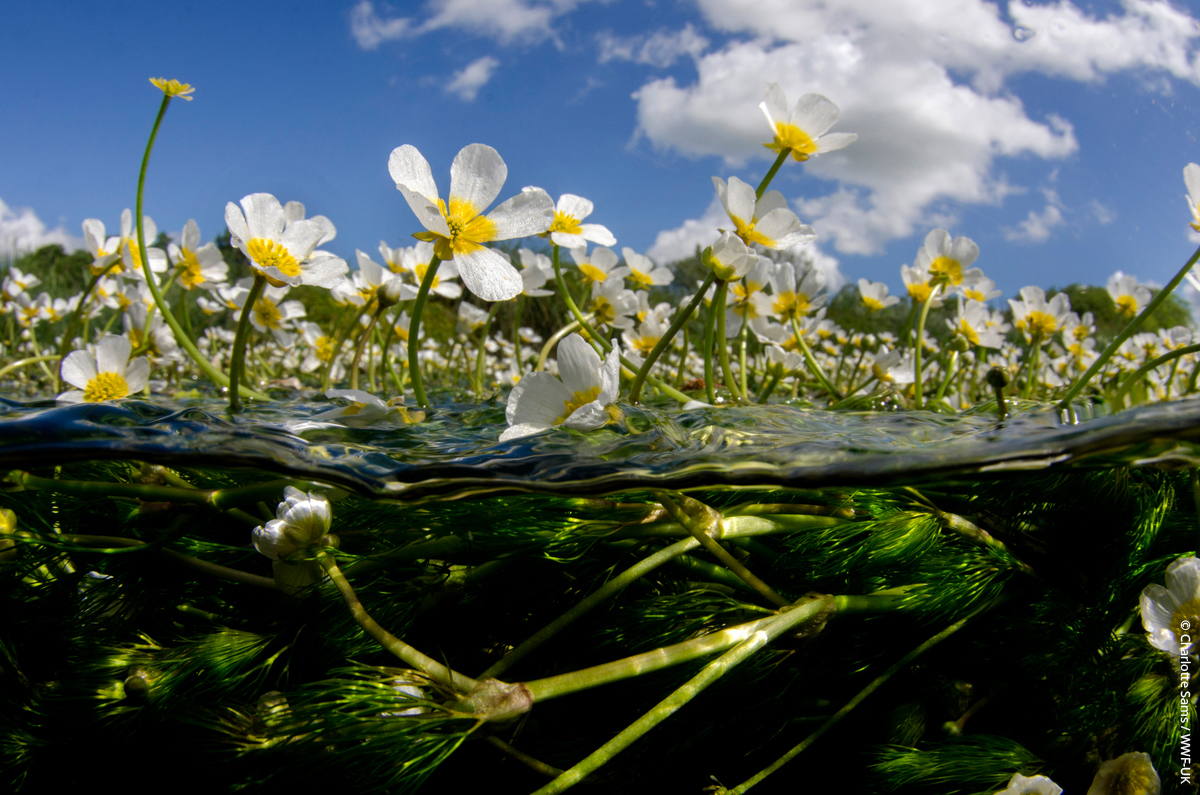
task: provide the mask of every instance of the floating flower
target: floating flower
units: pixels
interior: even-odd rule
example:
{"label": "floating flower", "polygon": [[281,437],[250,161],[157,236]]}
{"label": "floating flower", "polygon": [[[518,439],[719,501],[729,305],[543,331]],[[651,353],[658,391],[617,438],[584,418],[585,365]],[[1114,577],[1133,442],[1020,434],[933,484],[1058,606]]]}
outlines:
{"label": "floating flower", "polygon": [[1183,642],[1181,636],[1200,638],[1200,560],[1193,556],[1184,556],[1171,563],[1166,570],[1166,588],[1156,583],[1148,586],[1142,591],[1140,598],[1140,608],[1143,626],[1149,634],[1149,641],[1154,647],[1172,654],[1178,654],[1184,651],[1190,652],[1196,641]]}
{"label": "floating flower", "polygon": [[841,149],[858,139],[857,133],[826,133],[836,122],[840,112],[838,107],[825,96],[813,93],[802,95],[789,115],[785,95],[778,83],[768,83],[766,90],[766,99],[760,105],[774,133],[774,141],[763,146],[779,153],[786,149],[791,151],[793,159],[799,162],[809,159],[812,155]]}
{"label": "floating flower", "polygon": [[1144,753],[1127,753],[1117,758],[1103,763],[1097,773],[1086,795],[1158,795],[1161,791],[1161,780],[1148,754]]}
{"label": "floating flower", "polygon": [[760,199],[756,198],[755,188],[735,177],[731,177],[728,183],[715,175],[712,180],[723,206],[735,226],[736,234],[748,244],[755,243],[771,249],[785,249],[812,241],[817,236],[812,227],[802,224],[798,218],[787,206],[786,200],[779,191],[769,191]]}
{"label": "floating flower", "polygon": [[64,358],[61,368],[61,380],[79,389],[62,393],[57,399],[59,403],[100,402],[124,398],[144,388],[149,378],[149,361],[143,356],[130,361],[132,346],[127,338],[115,335],[104,335],[96,345],[95,356],[84,350],[74,351]]}
{"label": "floating flower", "polygon": [[441,201],[428,163],[414,146],[404,145],[393,150],[389,159],[389,172],[427,232],[418,233],[418,239],[434,242],[434,252],[442,260],[454,260],[465,286],[475,295],[487,301],[507,300],[519,294],[523,288],[522,278],[506,258],[484,245],[489,242],[540,234],[548,230],[554,218],[554,201],[540,188],[528,188],[499,205],[489,215],[482,214],[499,193],[507,176],[507,167],[496,150],[483,144],[471,144],[461,150],[452,163],[449,203]]}
{"label": "floating flower", "polygon": [[[246,255],[256,272],[266,277],[273,286],[280,287],[285,284],[295,286],[302,284],[331,288],[350,270],[345,261],[338,257],[315,250],[319,243],[329,238],[330,232],[327,220],[295,218],[294,210],[290,219],[283,206],[272,194],[256,193],[243,197],[240,208],[232,202],[226,203],[225,218],[235,245]],[[303,214],[303,205],[299,205],[299,212]]]}
{"label": "floating flower", "polygon": [[540,371],[524,375],[510,393],[506,410],[506,417],[510,427],[501,434],[500,441],[506,441],[541,432],[560,425],[577,430],[590,430],[604,426],[610,418],[609,406],[616,401],[619,388],[619,351],[615,345],[604,361],[579,334],[570,334],[558,344],[558,368],[561,380],[548,373]]}
{"label": "floating flower", "polygon": [[543,233],[549,236],[553,243],[564,248],[572,248],[585,247],[589,241],[602,246],[614,246],[617,240],[605,226],[596,224],[581,224],[582,220],[592,213],[594,206],[590,200],[571,194],[563,194],[556,205],[552,222],[547,232]]}
{"label": "floating flower", "polygon": [[362,390],[344,389],[330,389],[325,392],[325,396],[330,399],[340,398],[347,401],[346,405],[333,408],[310,417],[312,421],[333,421],[350,426],[366,426],[390,420],[397,420],[408,423],[419,421],[424,418],[424,412],[414,412],[411,417],[403,405],[402,398],[399,403],[387,402],[376,396]]}

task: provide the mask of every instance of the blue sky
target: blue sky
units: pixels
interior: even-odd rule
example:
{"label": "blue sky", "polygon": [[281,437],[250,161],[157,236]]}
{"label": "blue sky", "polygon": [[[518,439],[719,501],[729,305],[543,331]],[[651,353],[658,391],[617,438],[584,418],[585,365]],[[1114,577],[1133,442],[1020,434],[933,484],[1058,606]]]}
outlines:
{"label": "blue sky", "polygon": [[710,177],[736,175],[755,184],[770,164],[767,125],[758,108],[766,82],[780,81],[791,103],[803,92],[824,93],[843,109],[835,131],[858,132],[859,142],[801,165],[789,162],[774,184],[820,235],[812,254],[827,269],[900,287],[899,266],[911,262],[927,230],[940,226],[975,239],[983,250],[978,264],[1010,297],[1025,284],[1103,283],[1116,269],[1162,284],[1200,243],[1189,229],[1181,169],[1200,155],[1200,12],[1167,1],[986,3],[979,0],[691,0],[432,0],[428,2],[154,3],[43,2],[7,6],[0,32],[0,107],[0,248],[26,247],[50,240],[78,241],[83,219],[96,216],[113,231],[123,208],[133,205],[141,152],[161,96],[147,78],[160,75],[194,84],[195,101],[172,103],[151,163],[146,209],[161,229],[178,230],[193,217],[207,240],[222,229],[224,203],[262,190],[331,218],[339,232],[328,248],[352,262],[356,247],[376,257],[381,238],[395,247],[420,228],[386,171],[388,155],[397,145],[413,144],[426,156],[445,192],[451,159],[462,146],[479,141],[496,147],[509,166],[505,198],[528,184],[589,197],[597,207],[589,221],[606,224],[623,245],[667,261],[713,239],[720,216]]}

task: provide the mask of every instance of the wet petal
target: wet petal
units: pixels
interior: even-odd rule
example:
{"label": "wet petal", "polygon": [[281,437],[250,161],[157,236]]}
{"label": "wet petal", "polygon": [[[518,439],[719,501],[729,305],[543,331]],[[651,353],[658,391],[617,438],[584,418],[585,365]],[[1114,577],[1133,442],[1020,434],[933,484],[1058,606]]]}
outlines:
{"label": "wet petal", "polygon": [[506,408],[506,419],[511,426],[528,425],[542,426],[548,428],[562,413],[571,394],[557,378],[547,372],[536,372],[524,375],[514,387],[510,394]]}
{"label": "wet petal", "polygon": [[89,381],[97,376],[96,364],[91,354],[82,350],[76,350],[67,355],[63,360],[61,368],[61,377],[63,381],[80,389],[86,389]]}
{"label": "wet petal", "polygon": [[595,387],[603,387],[600,374],[601,362],[599,355],[595,351],[579,334],[570,334],[558,344],[557,353],[558,369],[564,387],[568,395],[578,392],[585,392]]}
{"label": "wet petal", "polygon": [[473,251],[455,254],[454,259],[463,283],[472,293],[486,301],[497,301],[510,299],[519,294],[523,288],[523,282],[518,272],[507,259],[492,249],[482,247]]}
{"label": "wet petal", "polygon": [[470,203],[476,214],[482,214],[498,195],[506,179],[507,173],[506,165],[496,150],[489,146],[481,144],[472,144],[463,148],[456,156],[451,167],[450,201],[464,201]]}
{"label": "wet petal", "polygon": [[486,216],[494,224],[494,240],[506,240],[540,234],[548,230],[553,220],[554,208],[552,199],[543,189],[526,189],[502,203]]}
{"label": "wet petal", "polygon": [[813,92],[800,97],[790,117],[791,124],[797,127],[811,138],[816,139],[830,129],[836,122],[840,112],[838,107],[825,96]]}

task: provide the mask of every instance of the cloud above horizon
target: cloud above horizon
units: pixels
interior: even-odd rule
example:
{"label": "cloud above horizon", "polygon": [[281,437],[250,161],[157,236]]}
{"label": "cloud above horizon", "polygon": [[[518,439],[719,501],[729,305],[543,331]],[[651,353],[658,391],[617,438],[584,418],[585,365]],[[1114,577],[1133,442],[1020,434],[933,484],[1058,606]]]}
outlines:
{"label": "cloud above horizon", "polygon": [[68,252],[84,248],[83,238],[69,234],[62,225],[50,230],[31,207],[12,208],[0,198],[0,256],[14,258],[36,250],[46,245],[59,244]]}

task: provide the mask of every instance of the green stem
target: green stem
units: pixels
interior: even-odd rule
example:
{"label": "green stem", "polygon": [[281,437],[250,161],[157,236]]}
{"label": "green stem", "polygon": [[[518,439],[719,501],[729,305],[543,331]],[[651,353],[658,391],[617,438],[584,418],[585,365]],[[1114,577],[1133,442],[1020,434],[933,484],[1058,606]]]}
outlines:
{"label": "green stem", "polygon": [[1042,340],[1041,334],[1035,332],[1032,338],[1031,349],[1030,355],[1027,361],[1029,365],[1026,372],[1025,383],[1022,389],[1022,399],[1028,399],[1031,397],[1034,385],[1037,378],[1037,372],[1040,366],[1040,351]]}
{"label": "green stem", "polygon": [[[588,335],[592,345],[599,345],[605,354],[612,349],[611,342],[598,334],[578,307],[568,292],[562,275],[559,257],[559,248],[558,244],[552,244],[552,262],[559,291],[570,311]],[[662,392],[682,403],[687,403],[692,399],[663,381],[651,376],[646,376],[645,380]],[[639,369],[625,357],[621,355],[620,359],[622,366],[631,372],[635,372]]]}
{"label": "green stem", "polygon": [[380,305],[373,314],[367,327],[361,335],[355,351],[351,367],[350,378],[350,389],[357,390],[359,385],[359,368],[364,348],[371,335],[374,330],[380,316],[387,307]]}
{"label": "green stem", "polygon": [[914,372],[915,376],[914,389],[914,408],[920,410],[923,406],[923,365],[922,361],[923,351],[923,334],[930,308],[941,287],[940,283],[934,286],[927,300],[923,303],[917,327],[914,349]]}
{"label": "green stem", "polygon": [[844,396],[831,384],[815,358],[805,340],[797,317],[793,315],[791,321],[794,336],[800,349],[810,373],[815,377],[825,391],[835,400],[841,400]]}
{"label": "green stem", "polygon": [[322,550],[317,558],[338,589],[358,624],[387,650],[409,665],[459,693],[467,693],[479,685],[477,681],[456,672],[424,654],[387,631],[368,614],[343,573],[339,568],[333,555],[327,550]]}
{"label": "green stem", "polygon": [[568,324],[556,332],[546,341],[541,351],[533,372],[541,371],[544,367],[550,351],[564,337],[582,327],[577,319]]}
{"label": "green stem", "polygon": [[[144,276],[154,301],[181,347],[185,350],[204,374],[219,388],[230,386],[230,379],[203,356],[194,342],[187,336],[179,322],[167,306],[151,270],[145,240],[143,217],[143,200],[145,179],[149,160],[155,139],[171,97],[165,94],[146,147],[139,174],[135,214],[137,239]],[[269,396],[244,386],[231,390],[231,396],[238,393],[254,399],[270,400]]]}
{"label": "green stem", "polygon": [[1124,330],[1116,337],[1091,366],[1072,386],[1056,406],[1057,410],[1061,412],[1069,409],[1071,402],[1120,347],[1142,324],[1173,292],[1186,275],[1200,258],[1200,248],[1197,249],[1183,267],[1163,289],[1156,295],[1142,312],[1128,324]]}
{"label": "green stem", "polygon": [[685,325],[683,328],[683,339],[681,347],[679,363],[674,382],[675,388],[680,388],[684,381],[684,377],[686,370],[686,366],[690,340],[689,328]]}
{"label": "green stem", "polygon": [[514,311],[512,337],[514,354],[518,375],[523,369],[523,363],[521,360],[521,348],[520,325],[522,319],[527,296],[523,293],[517,296],[517,300]]}
{"label": "green stem", "polygon": [[490,327],[500,306],[500,302],[494,302],[489,310],[480,330],[480,340],[475,363],[473,380],[476,397],[480,398],[482,394],[483,373],[486,355],[486,342],[490,333]]}
{"label": "green stem", "polygon": [[[687,322],[703,299],[706,292],[716,279],[715,273],[710,271],[696,294],[688,305],[674,319],[666,332],[658,341],[636,374],[633,383],[630,388],[630,402],[636,404],[640,401],[641,388],[650,370],[669,345],[678,332]],[[686,348],[683,355],[686,359]]]}
{"label": "green stem", "polygon": [[956,370],[955,371],[959,356],[959,352],[955,349],[951,354],[950,360],[946,369],[946,374],[935,394],[934,398],[934,402],[940,402],[943,398],[945,392],[949,385]]}
{"label": "green stem", "polygon": [[422,280],[413,308],[410,325],[408,343],[409,376],[413,389],[417,408],[427,409],[430,405],[424,389],[423,376],[420,370],[419,352],[420,348],[420,325],[428,295],[434,281],[441,260],[435,252],[432,257]]}
{"label": "green stem", "polygon": [[777,385],[782,375],[782,365],[777,365],[773,371],[770,379],[764,388],[760,393],[756,401],[759,404],[765,404],[771,394]]}
{"label": "green stem", "polygon": [[761,199],[768,186],[785,161],[791,150],[785,148],[779,154],[773,164],[760,183],[756,190],[756,200]]}
{"label": "green stem", "polygon": [[776,618],[704,668],[694,677],[596,751],[553,781],[536,791],[533,795],[548,795],[566,790],[603,765],[755,653],[777,637],[797,626],[836,608],[836,598],[825,596],[795,607]]}
{"label": "green stem", "polygon": [[1133,385],[1147,373],[1161,365],[1188,354],[1200,352],[1200,344],[1184,347],[1171,351],[1146,363],[1123,380],[1114,397],[1113,404],[1117,407],[1122,407],[1124,398]]}
{"label": "green stem", "polygon": [[244,369],[246,344],[250,328],[250,316],[266,284],[266,277],[256,271],[254,281],[243,305],[234,340],[231,356],[229,383],[230,412],[237,413],[242,409],[238,387],[242,379]]}
{"label": "green stem", "polygon": [[728,791],[728,795],[741,795],[801,753],[841,720],[876,690],[921,655],[951,636],[964,627],[970,619],[993,606],[989,605],[956,622],[930,638],[904,656],[877,677],[805,739],[769,766],[735,788]]}
{"label": "green stem", "polygon": [[[709,309],[705,321],[704,349],[703,353],[704,361],[704,379],[708,404],[716,405],[715,395],[713,359],[714,353],[714,331],[716,320],[717,301],[715,295],[709,305]],[[720,292],[726,285],[725,280],[718,279],[714,281],[717,285],[716,292]]]}
{"label": "green stem", "polygon": [[730,362],[728,340],[726,336],[726,302],[728,290],[728,281],[721,280],[713,301],[713,308],[716,319],[716,343],[718,347],[718,356],[721,367],[725,385],[734,398],[740,401],[742,396],[733,375]]}
{"label": "green stem", "polygon": [[745,398],[749,395],[748,378],[749,369],[747,365],[747,349],[748,319],[744,318],[738,337],[740,388],[741,395]]}
{"label": "green stem", "polygon": [[61,359],[60,354],[51,354],[24,358],[6,365],[0,369],[0,378],[15,370],[28,365],[55,360]]}
{"label": "green stem", "polygon": [[640,561],[612,579],[519,645],[481,674],[480,679],[495,678],[499,676],[562,630],[612,596],[669,561],[697,547],[699,542],[692,538],[687,538],[663,548]]}
{"label": "green stem", "polygon": [[672,497],[665,492],[658,492],[655,496],[671,516],[681,525],[686,528],[701,546],[758,593],[777,607],[782,607],[790,603],[738,561],[710,535],[710,531],[720,532],[720,514],[698,502],[682,495],[677,495],[678,499],[686,504],[692,504],[694,512],[707,514],[709,527],[701,527],[695,517],[682,510]]}

